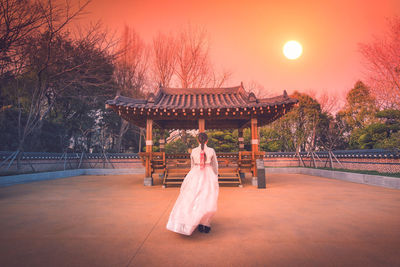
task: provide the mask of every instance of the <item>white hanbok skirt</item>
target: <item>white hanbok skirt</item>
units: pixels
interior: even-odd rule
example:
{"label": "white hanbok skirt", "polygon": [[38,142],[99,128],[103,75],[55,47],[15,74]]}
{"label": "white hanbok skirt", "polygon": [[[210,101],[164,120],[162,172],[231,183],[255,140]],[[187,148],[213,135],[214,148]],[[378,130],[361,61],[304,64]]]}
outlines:
{"label": "white hanbok skirt", "polygon": [[180,189],[180,193],[172,210],[167,225],[167,229],[185,235],[191,235],[199,224],[210,226],[211,220],[217,209],[217,203],[219,191],[218,177],[215,173],[210,165],[206,165],[202,170],[199,165],[195,165],[186,176]]}

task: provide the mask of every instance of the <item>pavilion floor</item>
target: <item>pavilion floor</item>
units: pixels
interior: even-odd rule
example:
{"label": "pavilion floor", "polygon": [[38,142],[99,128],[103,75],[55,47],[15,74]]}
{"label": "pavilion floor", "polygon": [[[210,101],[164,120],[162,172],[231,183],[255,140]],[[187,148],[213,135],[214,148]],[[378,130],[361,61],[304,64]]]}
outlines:
{"label": "pavilion floor", "polygon": [[213,221],[211,233],[207,234],[196,232],[189,238],[164,229],[169,215],[180,188],[162,188],[160,184],[150,187],[143,187],[143,175],[99,176],[85,176],[45,181],[0,188],[0,266],[220,266],[400,266],[400,191],[298,174],[276,174],[267,176],[267,189],[257,189],[249,184],[249,178],[245,182],[243,188],[233,187],[221,187],[217,213]]}

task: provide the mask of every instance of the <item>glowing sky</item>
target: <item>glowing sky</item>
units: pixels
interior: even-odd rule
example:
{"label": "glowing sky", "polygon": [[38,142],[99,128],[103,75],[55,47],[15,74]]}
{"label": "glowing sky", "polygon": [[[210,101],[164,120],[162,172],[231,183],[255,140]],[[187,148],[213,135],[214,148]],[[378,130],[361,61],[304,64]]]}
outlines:
{"label": "glowing sky", "polygon": [[[295,90],[304,91],[312,90],[318,93],[325,91],[343,96],[345,92],[353,86],[356,80],[364,78],[365,70],[362,66],[361,57],[358,51],[358,43],[371,41],[373,36],[381,34],[386,28],[386,19],[400,14],[400,0],[378,0],[374,1],[362,0],[278,1],[263,1],[243,0],[229,1],[207,0],[195,1],[179,0],[94,0],[87,9],[89,13],[86,19],[95,20],[101,19],[109,29],[118,31],[126,24],[133,27],[149,44],[158,31],[166,32],[175,31],[188,23],[205,27],[210,35],[212,60],[216,65],[230,70],[234,73],[229,85],[236,85],[242,82],[256,81],[274,94],[281,93],[285,88],[289,93]],[[282,53],[284,42],[297,39],[303,46],[303,55],[298,60],[287,60]]]}

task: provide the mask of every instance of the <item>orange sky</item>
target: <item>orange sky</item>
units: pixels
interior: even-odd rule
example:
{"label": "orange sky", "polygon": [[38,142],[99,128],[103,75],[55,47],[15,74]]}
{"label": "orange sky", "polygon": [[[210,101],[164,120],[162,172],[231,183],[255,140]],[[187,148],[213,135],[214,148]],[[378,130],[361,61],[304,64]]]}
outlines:
{"label": "orange sky", "polygon": [[[280,93],[285,89],[290,93],[295,90],[304,91],[327,92],[341,96],[354,85],[355,81],[365,77],[357,44],[370,41],[373,35],[380,35],[386,28],[386,18],[400,15],[400,0],[354,0],[286,1],[264,1],[242,0],[232,1],[204,0],[200,1],[176,0],[93,0],[88,8],[90,21],[101,19],[111,30],[119,30],[126,24],[133,27],[148,44],[158,31],[169,32],[188,24],[199,25],[206,28],[210,36],[212,61],[218,66],[231,70],[234,74],[228,85],[236,85],[242,82],[255,81],[274,94]],[[297,40],[303,44],[303,55],[297,60],[292,61],[285,58],[282,53],[282,47],[285,42],[293,39]]]}

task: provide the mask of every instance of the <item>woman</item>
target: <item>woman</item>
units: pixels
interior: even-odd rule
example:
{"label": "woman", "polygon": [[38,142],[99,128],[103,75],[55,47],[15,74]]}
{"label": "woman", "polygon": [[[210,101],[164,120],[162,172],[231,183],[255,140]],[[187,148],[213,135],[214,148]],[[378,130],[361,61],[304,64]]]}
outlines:
{"label": "woman", "polygon": [[199,146],[191,151],[191,170],[186,176],[182,184],[179,195],[170,215],[167,225],[167,229],[185,235],[191,235],[196,228],[201,232],[209,233],[211,229],[211,220],[217,209],[217,202],[219,190],[218,179],[218,165],[215,150],[206,146],[209,137],[204,133],[200,133],[198,137]]}

